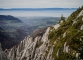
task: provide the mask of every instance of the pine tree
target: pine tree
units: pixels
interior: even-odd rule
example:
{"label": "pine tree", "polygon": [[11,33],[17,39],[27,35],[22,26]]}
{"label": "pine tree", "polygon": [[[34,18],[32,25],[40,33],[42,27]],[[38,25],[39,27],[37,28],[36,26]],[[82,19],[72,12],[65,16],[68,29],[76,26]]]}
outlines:
{"label": "pine tree", "polygon": [[65,22],[65,16],[64,18],[62,13],[61,16],[59,23],[60,23],[60,24],[64,22]]}

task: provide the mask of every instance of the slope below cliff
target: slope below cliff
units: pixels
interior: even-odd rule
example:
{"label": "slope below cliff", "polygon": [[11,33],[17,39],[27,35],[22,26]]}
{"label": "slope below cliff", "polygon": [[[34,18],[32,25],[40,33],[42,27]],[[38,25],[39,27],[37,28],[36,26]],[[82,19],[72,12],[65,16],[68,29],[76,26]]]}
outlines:
{"label": "slope below cliff", "polygon": [[[1,45],[2,49],[3,50],[8,49],[19,43],[20,41],[24,39],[24,37],[28,35],[27,30],[28,30],[28,26],[26,25],[19,19],[10,15],[0,15],[0,42],[2,46]],[[26,29],[25,30],[25,28],[26,28]]]}
{"label": "slope below cliff", "polygon": [[83,56],[82,58],[83,54],[83,7],[82,7],[78,9],[69,16],[68,19],[61,23],[54,26],[48,27],[46,31],[43,35],[36,35],[36,37],[34,38],[31,36],[26,37],[18,46],[14,46],[14,47],[10,49],[5,51],[5,53],[9,54],[8,55],[7,58],[8,56],[9,60],[83,60]]}

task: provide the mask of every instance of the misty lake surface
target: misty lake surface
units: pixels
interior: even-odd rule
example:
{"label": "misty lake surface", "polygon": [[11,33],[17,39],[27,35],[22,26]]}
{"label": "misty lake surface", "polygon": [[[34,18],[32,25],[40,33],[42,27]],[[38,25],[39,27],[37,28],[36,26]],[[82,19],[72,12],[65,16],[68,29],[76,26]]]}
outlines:
{"label": "misty lake surface", "polygon": [[21,10],[10,10],[8,11],[4,10],[6,11],[2,10],[0,11],[0,15],[11,15],[17,17],[42,17],[40,16],[47,17],[60,17],[62,13],[64,17],[68,17],[73,11],[76,11],[71,9],[69,10],[48,10],[40,11],[42,10],[37,11],[33,11]]}

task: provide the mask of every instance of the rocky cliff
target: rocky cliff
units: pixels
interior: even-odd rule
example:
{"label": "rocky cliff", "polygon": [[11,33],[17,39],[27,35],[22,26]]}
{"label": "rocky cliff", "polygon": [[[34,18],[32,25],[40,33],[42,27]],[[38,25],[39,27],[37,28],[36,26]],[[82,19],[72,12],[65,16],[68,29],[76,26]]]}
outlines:
{"label": "rocky cliff", "polygon": [[69,16],[67,20],[66,20],[62,23],[58,24],[54,26],[48,27],[46,31],[43,35],[39,35],[34,38],[30,36],[27,37],[22,41],[21,42],[19,45],[15,46],[14,47],[10,49],[5,51],[5,54],[6,52],[8,58],[10,59],[8,60],[83,60],[83,56],[82,58],[83,54],[83,7],[82,7],[78,9]]}
{"label": "rocky cliff", "polygon": [[48,60],[49,58],[52,59],[51,56],[48,56],[52,54],[52,51],[50,50],[47,58],[47,56],[46,56],[49,49],[53,49],[52,48],[49,43],[48,36],[48,35],[50,28],[48,28],[46,32],[46,34],[45,32],[43,36],[39,36],[35,37],[35,39],[32,38],[34,37],[30,37],[30,36],[25,38],[22,42],[21,40],[21,43],[17,46],[14,47],[8,51],[6,51],[8,54],[9,59],[12,60],[43,60],[47,59]]}

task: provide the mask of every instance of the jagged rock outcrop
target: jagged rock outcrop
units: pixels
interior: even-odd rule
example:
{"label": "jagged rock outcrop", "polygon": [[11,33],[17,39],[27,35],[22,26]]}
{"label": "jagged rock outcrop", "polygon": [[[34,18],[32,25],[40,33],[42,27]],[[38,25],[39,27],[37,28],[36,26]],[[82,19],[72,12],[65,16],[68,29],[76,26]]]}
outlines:
{"label": "jagged rock outcrop", "polygon": [[[50,30],[50,26],[43,35],[44,36],[40,36],[38,35],[37,37],[37,34],[35,38],[30,36],[27,37],[22,41],[21,42],[18,46],[14,46],[12,49],[4,51],[8,54],[8,58],[11,60],[54,60],[52,57],[53,47],[51,47],[50,43],[49,45],[50,40],[48,39],[48,35]],[[59,27],[58,25],[57,28]],[[33,40],[33,38],[34,38],[34,39]]]}
{"label": "jagged rock outcrop", "polygon": [[[38,36],[35,39],[33,39],[34,38],[29,36],[29,37],[27,37],[23,41],[21,41],[21,43],[17,46],[14,47],[8,51],[7,49],[6,53],[8,53],[8,57],[10,60],[53,60],[53,59],[51,55],[52,54],[53,47],[50,47],[50,45],[49,46],[48,33],[49,33],[50,28],[47,29],[43,36]],[[49,54],[47,53],[49,51]],[[51,48],[51,49],[48,48]],[[50,50],[50,51],[49,50]]]}

